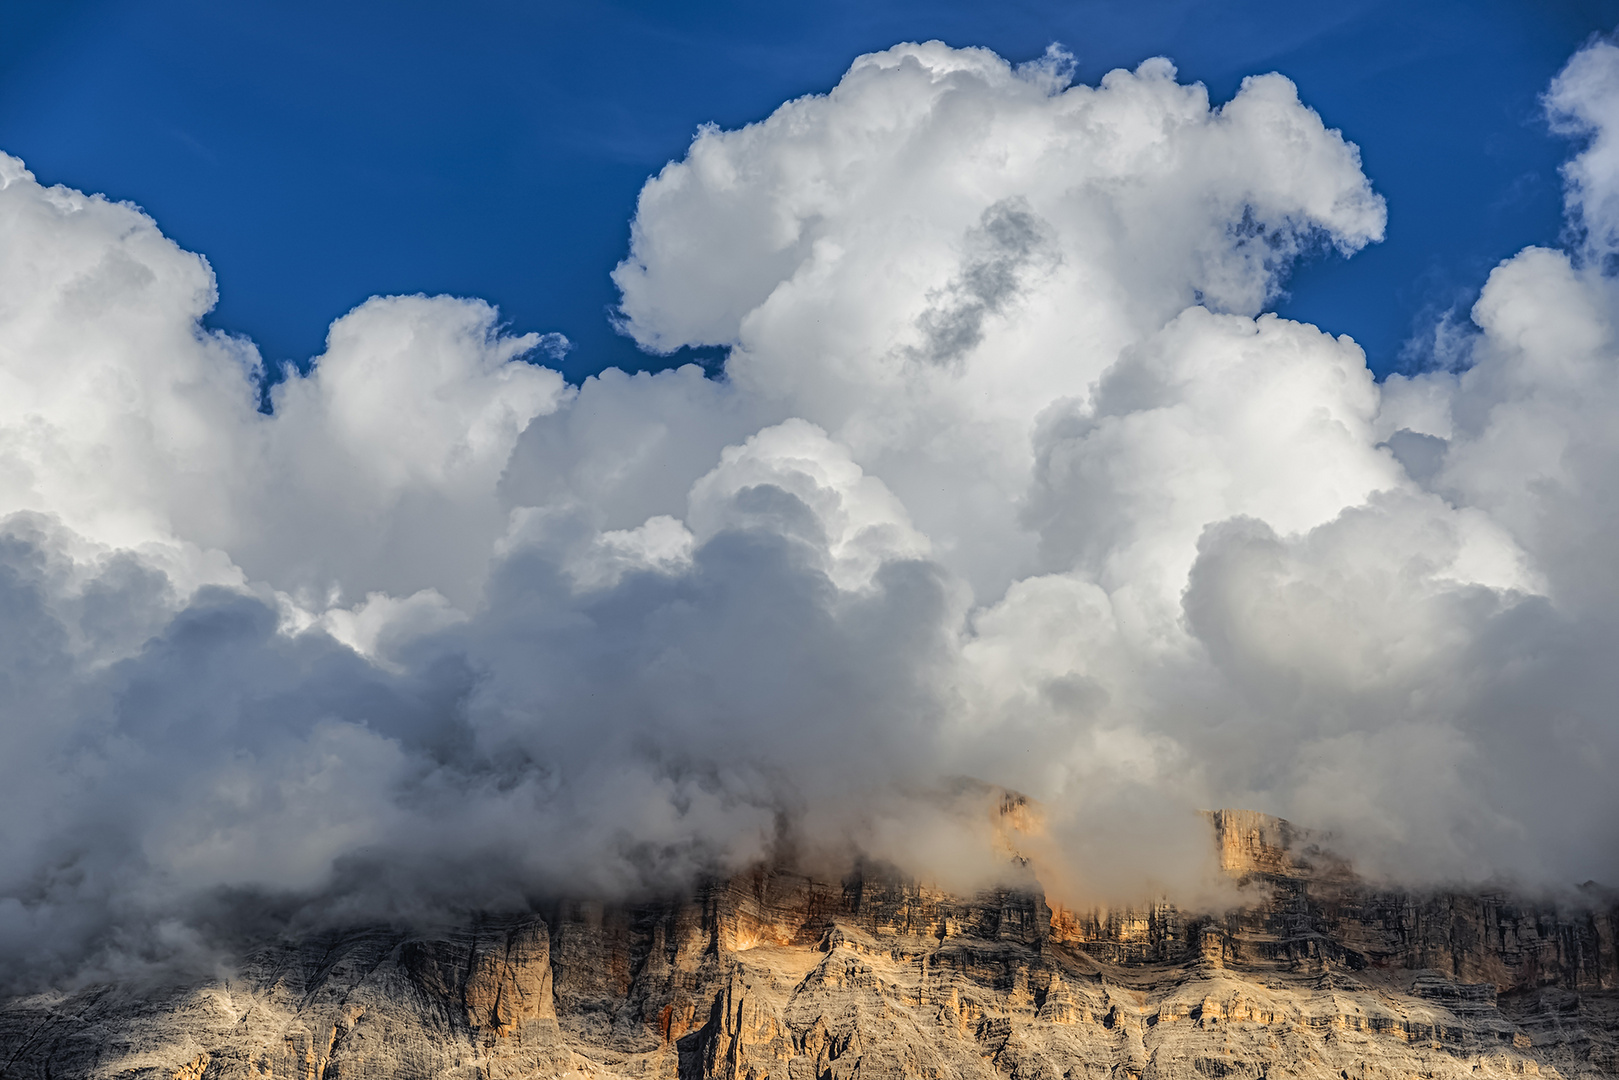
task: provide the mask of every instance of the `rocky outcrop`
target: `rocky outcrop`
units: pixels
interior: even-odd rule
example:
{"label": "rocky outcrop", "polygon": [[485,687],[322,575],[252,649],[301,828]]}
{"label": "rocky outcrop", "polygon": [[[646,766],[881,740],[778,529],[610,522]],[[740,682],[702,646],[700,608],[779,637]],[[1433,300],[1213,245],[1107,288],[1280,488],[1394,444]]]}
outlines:
{"label": "rocky outcrop", "polygon": [[634,904],[564,903],[435,933],[363,928],[256,949],[228,977],[158,990],[111,986],[15,999],[0,1006],[0,1077],[11,1078],[639,1077],[810,1080],[894,1077],[1041,1080],[1278,1077],[1619,1076],[1619,972],[1613,947],[1619,908],[1593,893],[1565,906],[1500,896],[1401,892],[1362,885],[1310,835],[1275,819],[1226,811],[1212,816],[1223,865],[1243,882],[1253,903],[1223,914],[1193,914],[1163,903],[1140,911],[1055,912],[1035,887],[956,897],[866,867],[835,883],[764,869],[705,887],[690,897]]}
{"label": "rocky outcrop", "polygon": [[1554,986],[1582,992],[1619,989],[1619,957],[1614,948],[1619,922],[1619,895],[1587,885],[1581,898],[1563,901],[1516,898],[1505,893],[1418,892],[1369,886],[1355,878],[1346,864],[1321,848],[1317,838],[1280,820],[1240,811],[1222,811],[1212,814],[1223,868],[1245,883],[1267,890],[1268,900],[1211,921],[1203,932],[1218,935],[1220,956],[1240,962],[1265,959],[1306,961],[1316,955],[1346,970],[1433,970],[1459,982],[1492,984],[1504,993]]}

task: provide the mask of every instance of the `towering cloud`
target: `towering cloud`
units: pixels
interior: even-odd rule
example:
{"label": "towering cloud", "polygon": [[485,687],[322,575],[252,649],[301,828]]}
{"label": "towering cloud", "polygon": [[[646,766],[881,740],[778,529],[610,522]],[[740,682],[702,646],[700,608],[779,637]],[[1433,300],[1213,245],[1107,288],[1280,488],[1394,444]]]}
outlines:
{"label": "towering cloud", "polygon": [[1072,88],[1059,50],[1028,66],[932,42],[861,57],[831,93],[799,99],[739,132],[709,128],[643,189],[619,282],[622,328],[649,350],[726,345],[725,374],[605,372],[573,388],[542,364],[568,346],[558,335],[507,335],[487,304],[445,297],[374,298],[337,322],[310,375],[285,379],[259,412],[260,358],[251,343],[202,328],[214,279],[136,208],[38,184],[15,158],[0,161],[0,954],[35,971],[200,950],[221,918],[417,917],[451,905],[503,906],[537,893],[645,891],[762,857],[879,858],[958,884],[988,879],[1006,864],[980,781],[1025,790],[1043,803],[1042,872],[1079,899],[1199,888],[1204,870],[1197,807],[1245,804],[1325,827],[1373,874],[1572,883],[1619,866],[1615,674],[1619,473],[1613,131],[1619,109],[1619,49],[1597,44],[1574,57],[1547,97],[1552,122],[1589,141],[1567,168],[1572,250],[1526,249],[1489,276],[1460,368],[1375,382],[1353,341],[1264,313],[1298,255],[1330,246],[1348,255],[1382,236],[1385,210],[1348,145],[1277,74],[1253,78],[1218,108],[1161,59]]}

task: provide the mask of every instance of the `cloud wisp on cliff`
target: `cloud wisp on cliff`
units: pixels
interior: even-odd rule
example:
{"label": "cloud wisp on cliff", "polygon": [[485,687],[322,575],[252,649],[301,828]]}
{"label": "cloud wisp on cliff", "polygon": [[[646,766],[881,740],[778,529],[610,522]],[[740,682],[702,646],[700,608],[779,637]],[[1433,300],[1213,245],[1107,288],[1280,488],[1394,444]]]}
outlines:
{"label": "cloud wisp on cliff", "polygon": [[860,57],[830,93],[797,99],[743,130],[706,129],[642,191],[619,284],[621,329],[649,350],[725,346],[725,372],[601,373],[574,387],[543,365],[567,347],[556,335],[512,333],[486,303],[444,296],[377,297],[337,321],[311,373],[278,382],[263,413],[254,344],[202,328],[216,293],[211,271],[135,207],[38,184],[16,158],[0,160],[0,958],[34,966],[186,951],[223,903],[360,918],[517,903],[528,895],[653,890],[771,856],[884,858],[917,875],[971,885],[1005,861],[964,777],[1028,792],[1044,806],[1043,860],[1075,898],[1196,889],[1206,870],[1198,807],[1251,806],[1333,832],[1365,871],[1415,882],[1505,877],[1551,885],[1611,876],[1619,858],[1615,649],[1619,646],[1619,339],[1619,48],[1597,43],[1574,56],[1545,98],[1551,124],[1583,141],[1566,169],[1570,229],[1565,249],[1529,248],[1494,269],[1445,369],[1375,381],[1354,341],[1265,313],[1301,254],[1355,251],[1382,238],[1386,210],[1351,146],[1278,75],[1257,76],[1218,106],[1161,59],[1075,87],[1060,51],[1026,66],[933,43]]}

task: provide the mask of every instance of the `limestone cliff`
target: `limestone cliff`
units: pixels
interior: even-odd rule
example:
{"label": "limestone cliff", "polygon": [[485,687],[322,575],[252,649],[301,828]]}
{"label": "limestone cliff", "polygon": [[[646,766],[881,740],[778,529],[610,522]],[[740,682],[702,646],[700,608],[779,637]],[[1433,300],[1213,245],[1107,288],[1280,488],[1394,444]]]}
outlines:
{"label": "limestone cliff", "polygon": [[451,1077],[639,1077],[812,1080],[900,1077],[1113,1078],[1619,1076],[1619,909],[1612,895],[1588,895],[1568,907],[1498,896],[1368,888],[1304,833],[1277,819],[1225,810],[1211,816],[1224,868],[1242,881],[1253,902],[1224,914],[1196,914],[1164,904],[1137,911],[1054,912],[1035,888],[956,897],[868,869],[831,883],[784,871],[756,871],[676,899],[635,904],[559,903],[518,916],[475,919],[453,932],[360,928],[258,948],[228,977],[156,991],[110,986],[15,999],[0,1005],[0,1078]]}

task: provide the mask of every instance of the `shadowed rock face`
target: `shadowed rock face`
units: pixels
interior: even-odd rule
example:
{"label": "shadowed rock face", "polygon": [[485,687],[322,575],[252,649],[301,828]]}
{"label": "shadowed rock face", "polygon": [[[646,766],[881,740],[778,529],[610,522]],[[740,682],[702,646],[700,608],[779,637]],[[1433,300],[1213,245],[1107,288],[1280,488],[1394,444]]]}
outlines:
{"label": "shadowed rock face", "polygon": [[1216,916],[1162,905],[1135,911],[1053,912],[1037,889],[999,890],[963,899],[869,870],[835,883],[762,870],[700,889],[695,896],[641,904],[562,903],[518,917],[475,919],[459,930],[426,934],[366,928],[279,943],[248,954],[231,977],[154,992],[114,986],[18,998],[0,1005],[0,1078],[640,1077],[813,1080],[897,1077],[1117,1078],[1619,1076],[1619,908],[1610,894],[1567,907],[1491,895],[1406,892],[1366,887],[1304,832],[1265,816],[1225,810],[1211,815],[1224,867],[1253,892],[1251,905]]}

